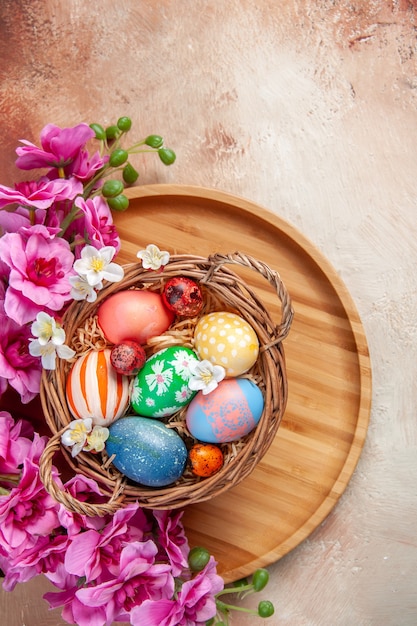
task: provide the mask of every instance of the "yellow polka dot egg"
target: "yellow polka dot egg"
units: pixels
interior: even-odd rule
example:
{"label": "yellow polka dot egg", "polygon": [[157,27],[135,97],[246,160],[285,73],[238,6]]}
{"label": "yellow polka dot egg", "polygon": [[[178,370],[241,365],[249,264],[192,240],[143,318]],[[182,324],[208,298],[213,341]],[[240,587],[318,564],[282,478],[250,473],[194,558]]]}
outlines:
{"label": "yellow polka dot egg", "polygon": [[200,318],[196,326],[194,334],[194,346],[200,360],[208,360],[217,365],[225,367],[227,377],[235,377],[248,371],[256,362],[259,352],[259,341],[253,328],[242,318],[236,314],[229,312],[212,312]]}

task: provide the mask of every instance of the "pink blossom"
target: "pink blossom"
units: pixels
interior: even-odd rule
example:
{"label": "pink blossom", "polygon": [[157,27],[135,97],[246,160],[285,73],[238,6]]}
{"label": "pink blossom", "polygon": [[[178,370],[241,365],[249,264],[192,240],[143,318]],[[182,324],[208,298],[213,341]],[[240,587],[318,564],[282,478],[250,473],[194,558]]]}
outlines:
{"label": "pink blossom", "polygon": [[184,583],[174,599],[161,599],[157,601],[150,599],[146,600],[139,606],[132,607],[131,616],[131,625],[136,626],[182,626],[202,626],[216,614],[215,594],[219,593],[224,587],[223,579],[216,572],[216,564],[212,556],[209,561],[205,568],[190,580]]}
{"label": "pink blossom", "polygon": [[88,181],[105,166],[109,159],[108,154],[102,157],[99,152],[97,152],[91,156],[87,150],[80,150],[77,156],[69,166],[65,168],[66,176],[71,175],[82,181]]}
{"label": "pink blossom", "polygon": [[[16,549],[26,549],[33,545],[39,536],[49,536],[53,530],[59,527],[57,513],[58,505],[46,491],[40,479],[38,464],[28,458],[24,460],[20,482],[8,495],[0,496],[0,550],[5,556],[10,551]],[[39,437],[36,433],[34,438],[35,446],[39,444]],[[42,444],[45,445],[45,437]]]}
{"label": "pink blossom", "polygon": [[28,437],[22,436],[22,430],[27,429],[27,425],[21,420],[15,422],[9,412],[5,411],[0,411],[0,474],[19,474],[21,466],[24,460],[29,454],[32,446],[32,442]]}
{"label": "pink blossom", "polygon": [[[68,510],[64,507],[60,507],[58,514],[58,518],[61,526],[65,528],[70,537],[75,536],[82,530],[90,529],[101,530],[107,523],[107,516],[88,516]],[[65,491],[82,503],[87,501],[91,504],[98,504],[106,502],[109,499],[103,496],[96,481],[80,474],[77,474],[64,484]]]}
{"label": "pink blossom", "polygon": [[68,537],[64,534],[53,535],[49,536],[36,536],[32,544],[25,544],[20,547],[10,551],[5,567],[5,578],[2,586],[8,591],[12,591],[17,583],[27,582],[29,580],[40,574],[55,572],[63,562],[68,542]]}
{"label": "pink blossom", "polygon": [[41,364],[39,359],[30,355],[29,350],[29,343],[30,331],[29,327],[18,324],[5,314],[4,310],[3,301],[0,304],[0,380],[3,381],[2,390],[4,392],[9,384],[19,393],[22,403],[26,404],[32,400],[39,392],[40,388],[41,370]]}
{"label": "pink blossom", "polygon": [[68,180],[64,179],[49,180],[42,177],[39,181],[29,181],[16,184],[14,190],[0,184],[0,208],[13,203],[17,203],[24,206],[33,207],[39,209],[47,209],[55,202],[74,198],[83,192],[83,188],[82,183],[73,178]]}
{"label": "pink blossom", "polygon": [[77,247],[75,251],[77,259],[80,257],[82,247],[87,243],[99,249],[105,246],[113,246],[118,253],[121,243],[116,228],[114,225],[111,211],[107,203],[102,196],[96,196],[93,198],[86,200],[80,197],[76,199],[75,204],[83,215],[75,220],[68,231],[74,239],[78,236],[82,245]]}
{"label": "pink blossom", "polygon": [[157,552],[157,548],[153,541],[149,540],[145,542],[131,542],[120,551],[120,564],[117,575],[113,578],[102,581],[98,580],[94,585],[81,588],[75,592],[75,597],[84,607],[83,611],[78,604],[77,610],[73,612],[79,626],[89,626],[96,623],[92,618],[97,619],[97,614],[100,618],[97,624],[109,626],[116,620],[128,619],[129,613],[133,606],[140,604],[146,599],[159,600],[166,597],[172,597],[174,590],[174,583],[168,565],[158,564],[154,562]]}
{"label": "pink blossom", "polygon": [[22,229],[17,233],[6,233],[0,240],[0,259],[10,266],[9,285],[5,297],[5,308],[6,314],[19,324],[24,324],[35,319],[39,311],[51,312],[59,311],[70,298],[71,286],[67,277],[73,273],[72,268],[74,257],[66,240],[52,236],[46,226],[36,225],[30,228]]}
{"label": "pink blossom", "polygon": [[98,532],[92,529],[74,536],[68,548],[65,558],[65,565],[68,572],[82,576],[89,582],[109,572],[116,576],[119,568],[119,556],[123,546],[132,541],[141,541],[143,537],[142,524],[137,525],[132,524],[132,520],[137,513],[138,509],[137,505],[130,505],[115,512],[108,520],[106,526]]}
{"label": "pink blossom", "polygon": [[179,576],[188,566],[187,560],[189,549],[184,527],[181,521],[183,515],[183,511],[160,511],[154,510],[153,515],[158,525],[156,533],[158,543],[164,552],[165,558],[168,557],[172,570],[173,576]]}
{"label": "pink blossom", "polygon": [[94,131],[84,122],[74,127],[62,129],[54,124],[49,124],[42,129],[40,137],[42,149],[27,140],[21,140],[25,147],[18,147],[16,150],[18,157],[16,161],[16,166],[21,169],[26,170],[45,167],[52,168],[64,168],[74,161],[88,140],[92,139],[95,135]]}

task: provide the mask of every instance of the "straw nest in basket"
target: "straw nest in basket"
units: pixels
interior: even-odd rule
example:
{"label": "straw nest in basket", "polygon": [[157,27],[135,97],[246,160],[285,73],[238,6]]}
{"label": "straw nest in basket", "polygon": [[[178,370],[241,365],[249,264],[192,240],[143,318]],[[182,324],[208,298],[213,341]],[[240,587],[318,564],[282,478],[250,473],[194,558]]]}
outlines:
{"label": "straw nest in basket", "polygon": [[[166,487],[154,488],[142,486],[127,479],[112,464],[105,451],[97,454],[82,452],[73,458],[61,444],[61,435],[73,419],[68,408],[66,398],[66,379],[72,363],[60,360],[55,370],[42,372],[41,397],[44,414],[52,436],[43,453],[40,464],[41,477],[48,492],[69,509],[89,515],[112,513],[129,502],[137,501],[144,507],[158,509],[178,508],[214,497],[234,486],[249,475],[269,448],[280,424],[287,402],[287,384],[284,353],[282,341],[288,333],[293,315],[290,298],[279,274],[260,261],[240,253],[226,255],[214,255],[208,258],[188,255],[173,255],[163,272],[148,272],[139,264],[126,265],[124,279],[118,283],[113,283],[101,290],[95,303],[73,302],[66,312],[63,321],[68,343],[77,353],[77,357],[88,350],[106,348],[108,344],[97,323],[96,310],[105,298],[121,290],[132,289],[148,289],[161,292],[167,279],[176,276],[187,276],[200,284],[204,298],[204,307],[199,317],[211,311],[234,311],[252,326],[259,340],[259,355],[254,366],[245,375],[258,385],[264,395],[264,410],[257,427],[242,439],[221,445],[224,456],[224,466],[211,477],[202,479],[187,470],[177,482]],[[96,480],[107,499],[106,503],[96,504],[78,501],[70,494],[62,490],[53,478],[52,469],[55,454],[60,450],[71,470]],[[179,318],[163,335],[150,339],[145,347],[148,356],[166,347],[179,345],[193,348],[194,328],[199,318]],[[251,269],[265,279],[274,290],[281,306],[281,318],[278,324],[274,322],[257,295],[240,276],[226,265]],[[176,429],[180,435],[189,440],[183,410],[166,419],[167,426]]]}

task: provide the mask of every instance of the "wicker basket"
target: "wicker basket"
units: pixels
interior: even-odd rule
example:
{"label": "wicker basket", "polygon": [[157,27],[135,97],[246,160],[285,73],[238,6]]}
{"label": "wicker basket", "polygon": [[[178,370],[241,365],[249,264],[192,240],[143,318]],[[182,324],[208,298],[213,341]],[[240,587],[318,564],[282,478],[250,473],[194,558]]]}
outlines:
{"label": "wicker basket", "polygon": [[[111,513],[130,502],[137,502],[145,508],[162,509],[174,509],[213,498],[236,485],[251,473],[268,449],[274,438],[281,421],[287,401],[287,384],[284,353],[281,341],[288,335],[293,315],[291,300],[279,275],[262,262],[246,255],[237,252],[229,255],[216,254],[208,258],[189,255],[173,255],[163,272],[148,272],[137,263],[125,266],[125,274],[122,282],[110,284],[100,292],[95,303],[73,302],[65,314],[63,321],[68,344],[80,352],[80,343],[86,348],[106,346],[104,337],[97,335],[94,319],[96,307],[108,296],[118,291],[133,288],[160,290],[168,278],[180,275],[190,277],[199,283],[205,295],[206,307],[201,314],[214,310],[227,310],[236,312],[252,326],[258,336],[260,349],[257,361],[248,374],[263,390],[265,405],[259,424],[251,433],[237,443],[222,445],[226,460],[221,470],[209,478],[201,479],[190,475],[165,488],[148,488],[129,481],[112,465],[105,452],[97,454],[80,453],[73,459],[61,442],[61,435],[72,420],[66,401],[65,382],[71,363],[58,359],[57,370],[43,372],[41,384],[41,400],[45,418],[52,434],[40,461],[40,475],[47,491],[68,509],[91,516]],[[59,449],[72,471],[96,480],[108,501],[98,504],[80,501],[62,489],[54,479],[52,472],[53,459]],[[281,304],[281,322],[276,326],[258,297],[239,274],[225,266],[229,264],[255,271],[273,287]],[[196,319],[182,321],[162,336],[151,340],[146,348],[149,354],[169,345],[185,345]]]}

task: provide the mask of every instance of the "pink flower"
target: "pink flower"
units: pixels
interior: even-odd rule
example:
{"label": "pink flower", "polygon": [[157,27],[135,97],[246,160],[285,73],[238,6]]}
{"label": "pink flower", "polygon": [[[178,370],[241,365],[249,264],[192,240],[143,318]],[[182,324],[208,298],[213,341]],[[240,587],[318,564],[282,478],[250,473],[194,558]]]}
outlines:
{"label": "pink flower", "polygon": [[40,389],[41,369],[41,364],[39,359],[30,355],[29,350],[29,345],[30,329],[26,326],[21,326],[5,314],[4,310],[3,301],[0,304],[0,380],[3,382],[2,387],[2,393],[6,390],[8,384],[18,392],[24,404],[28,403],[38,394]]}
{"label": "pink flower", "polygon": [[119,564],[119,556],[123,546],[133,541],[142,541],[143,537],[142,524],[136,525],[131,523],[138,510],[137,505],[130,505],[122,509],[119,509],[107,522],[106,526],[98,532],[92,529],[74,536],[68,548],[65,558],[65,565],[68,572],[79,576],[83,576],[90,582],[109,572],[114,576],[118,574]]}
{"label": "pink flower", "polygon": [[[107,516],[92,516],[92,517],[73,512],[62,506],[58,512],[58,518],[60,523],[66,530],[70,537],[75,536],[83,530],[90,529],[100,530],[107,524]],[[64,488],[69,494],[81,502],[87,501],[91,504],[97,504],[106,502],[107,498],[103,496],[96,481],[79,474],[78,474],[65,483]]]}
{"label": "pink flower", "polygon": [[[28,458],[23,462],[22,474],[18,486],[12,489],[8,495],[0,497],[0,553],[7,556],[8,552],[17,549],[26,549],[34,544],[39,536],[49,536],[53,530],[59,526],[57,514],[58,505],[45,490],[40,478],[38,464]],[[36,447],[39,443],[39,436],[35,433],[34,442]]]}
{"label": "pink flower", "polygon": [[21,420],[15,422],[9,412],[5,411],[0,411],[0,474],[20,474],[20,467],[23,463],[24,459],[28,456],[32,446],[32,441],[25,436],[21,436],[22,431],[27,425]]}
{"label": "pink flower", "polygon": [[165,559],[167,556],[171,566],[173,576],[179,576],[183,570],[188,567],[188,563],[187,559],[189,548],[184,527],[181,521],[183,515],[183,511],[160,511],[154,510],[153,515],[158,525],[156,533],[158,543],[164,552]]}
{"label": "pink flower", "polygon": [[183,584],[175,599],[146,600],[139,606],[132,607],[131,616],[131,625],[136,626],[182,626],[203,625],[216,614],[215,595],[223,589],[224,585],[223,579],[216,572],[216,564],[212,556],[206,567],[193,578]]}
{"label": "pink flower", "polygon": [[24,206],[33,207],[39,209],[47,209],[55,202],[74,198],[83,192],[83,188],[82,183],[73,178],[68,180],[64,179],[51,180],[47,179],[41,179],[38,181],[29,181],[16,184],[14,190],[0,184],[0,208],[13,203],[17,203]]}
{"label": "pink flower", "polygon": [[102,169],[109,159],[108,154],[103,157],[97,152],[91,156],[87,150],[80,150],[77,156],[69,166],[64,169],[67,176],[70,175],[74,176],[78,179],[84,181],[90,180],[98,171]]}
{"label": "pink flower", "polygon": [[64,168],[74,161],[88,140],[92,139],[95,135],[94,131],[84,122],[74,127],[62,129],[54,124],[49,124],[43,128],[40,135],[42,150],[29,141],[21,140],[25,147],[18,147],[16,150],[18,157],[16,161],[16,166],[23,170],[27,170],[46,167],[51,168]]}
{"label": "pink flower", "polygon": [[10,267],[9,286],[5,295],[5,313],[19,324],[24,324],[35,319],[38,312],[42,311],[49,312],[59,311],[70,298],[71,286],[67,277],[73,273],[72,268],[74,257],[66,240],[52,236],[46,227],[39,225],[26,229],[22,229],[17,233],[7,233],[0,238],[0,259]]}
{"label": "pink flower", "polygon": [[112,215],[108,205],[102,196],[95,196],[94,198],[86,200],[80,197],[76,199],[75,204],[81,212],[82,216],[73,222],[68,232],[75,240],[77,235],[82,244],[75,249],[76,258],[80,257],[82,247],[87,243],[98,249],[107,246],[113,246],[118,253],[121,243],[116,228],[114,225]]}
{"label": "pink flower", "polygon": [[99,582],[92,586],[79,589],[75,594],[78,600],[85,605],[85,610],[82,616],[78,615],[78,626],[91,626],[91,616],[99,614],[101,618],[100,624],[110,626],[115,619],[121,620],[128,617],[133,606],[140,605],[145,599],[160,600],[167,597],[172,597],[174,590],[174,584],[169,565],[155,564],[154,560],[157,553],[157,548],[153,541],[149,540],[145,542],[131,542],[120,551],[120,564],[117,575],[112,579]]}
{"label": "pink flower", "polygon": [[39,574],[55,572],[63,562],[68,542],[68,536],[61,534],[49,536],[41,536],[35,537],[32,544],[26,544],[22,547],[15,549],[10,552],[6,563],[2,563],[5,568],[5,578],[2,586],[8,591],[12,591],[17,583],[26,582]]}

